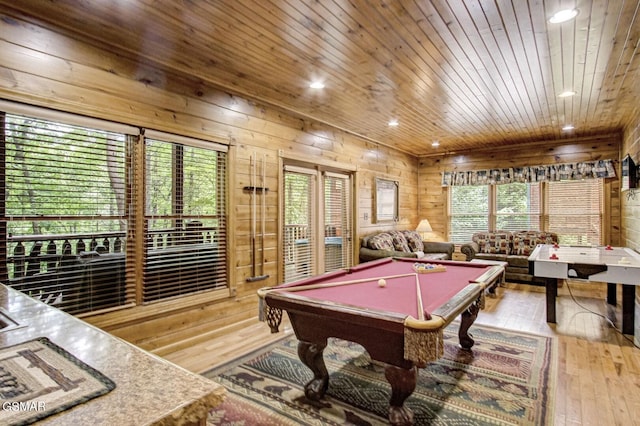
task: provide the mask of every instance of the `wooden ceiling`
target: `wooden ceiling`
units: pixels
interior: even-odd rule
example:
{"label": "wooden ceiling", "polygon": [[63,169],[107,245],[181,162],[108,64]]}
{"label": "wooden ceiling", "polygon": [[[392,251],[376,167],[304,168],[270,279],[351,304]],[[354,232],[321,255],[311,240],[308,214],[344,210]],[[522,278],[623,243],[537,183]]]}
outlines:
{"label": "wooden ceiling", "polygon": [[[84,1],[0,0],[5,10],[39,24],[139,60],[155,62],[162,67],[213,83],[225,90],[323,122],[379,143],[418,155],[491,148],[531,142],[597,135],[623,129],[640,105],[640,1],[634,0],[401,0],[252,0],[134,0]],[[554,25],[547,21],[556,10],[575,6],[580,12],[574,20]],[[311,89],[308,84],[317,79],[325,83],[325,89]],[[575,90],[576,96],[566,98],[557,97],[564,90]],[[575,125],[574,131],[562,131],[565,124]],[[389,120],[398,120],[399,126],[388,126]],[[435,139],[441,143],[437,149],[430,146]]]}

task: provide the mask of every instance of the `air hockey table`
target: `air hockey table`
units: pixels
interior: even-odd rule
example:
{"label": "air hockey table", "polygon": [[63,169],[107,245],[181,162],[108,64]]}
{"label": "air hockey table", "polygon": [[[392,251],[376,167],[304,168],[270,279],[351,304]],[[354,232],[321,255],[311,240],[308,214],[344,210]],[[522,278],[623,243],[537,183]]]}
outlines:
{"label": "air hockey table", "polygon": [[556,244],[541,244],[536,247],[529,258],[530,273],[534,276],[544,278],[546,290],[546,310],[547,322],[556,323],[556,299],[559,279],[580,279],[595,282],[604,282],[608,284],[607,291],[607,303],[616,306],[616,288],[618,284],[622,285],[622,330],[624,334],[634,334],[634,315],[636,286],[640,286],[640,254],[630,248],[606,246],[591,247],[577,246],[564,246]]}

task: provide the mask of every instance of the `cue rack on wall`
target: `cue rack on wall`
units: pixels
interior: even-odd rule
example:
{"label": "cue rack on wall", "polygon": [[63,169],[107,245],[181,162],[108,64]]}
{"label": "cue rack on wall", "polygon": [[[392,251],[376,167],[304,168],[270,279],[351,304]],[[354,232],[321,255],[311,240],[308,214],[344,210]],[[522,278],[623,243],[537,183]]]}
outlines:
{"label": "cue rack on wall", "polygon": [[[249,193],[251,198],[250,204],[251,206],[251,232],[250,236],[251,242],[252,276],[246,279],[247,282],[253,282],[267,279],[270,276],[264,272],[265,264],[264,250],[266,221],[266,194],[268,190],[265,185],[266,181],[266,155],[263,154],[261,161],[261,179],[260,186],[258,186],[258,164],[256,152],[250,158],[250,186],[245,186],[243,190]],[[257,212],[258,206],[257,197],[261,196],[260,209],[260,275],[258,275],[257,242],[258,238],[257,231],[257,225],[258,217]]]}

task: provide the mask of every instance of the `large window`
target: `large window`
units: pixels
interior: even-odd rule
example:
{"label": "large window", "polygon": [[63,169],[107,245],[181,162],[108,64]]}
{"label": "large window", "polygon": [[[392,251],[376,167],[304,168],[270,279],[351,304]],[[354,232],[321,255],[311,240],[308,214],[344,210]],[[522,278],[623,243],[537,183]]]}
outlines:
{"label": "large window", "polygon": [[489,230],[489,185],[479,185],[477,186],[454,186],[450,187],[450,201],[449,205],[450,217],[450,241],[455,242],[465,242],[469,241],[470,237],[474,232],[485,231]]}
{"label": "large window", "polygon": [[[124,134],[7,113],[4,117],[4,134],[3,239],[7,269],[3,271],[3,280],[16,288],[72,313],[78,313],[125,304],[134,292],[125,285],[123,248],[127,231],[127,221],[125,209],[125,181],[127,136]],[[110,252],[122,259],[117,262],[98,262],[99,252]]]}
{"label": "large window", "polygon": [[198,147],[146,138],[145,147],[146,167],[145,196],[145,258],[143,300],[149,301],[223,287],[227,284],[226,257],[225,177],[226,151]]}
{"label": "large window", "polygon": [[560,243],[572,245],[597,245],[601,244],[603,186],[601,180],[589,179],[590,180],[552,182],[548,183],[548,230],[558,234]]}
{"label": "large window", "polygon": [[561,243],[578,245],[593,244],[601,244],[602,195],[603,187],[602,179],[586,179],[582,180],[534,183],[517,183],[482,185],[449,186],[449,217],[450,241],[461,243],[470,241],[474,232],[490,230],[543,230],[557,233]]}
{"label": "large window", "polygon": [[0,112],[2,147],[0,219],[0,251],[6,260],[0,270],[0,281],[71,313],[77,314],[134,305],[227,286],[226,249],[226,147],[204,142],[189,144],[183,141],[150,139],[144,144],[137,128],[37,109],[33,117],[29,114]]}
{"label": "large window", "polygon": [[541,209],[540,183],[508,183],[510,184],[495,185],[495,220],[496,224],[495,229],[500,230],[537,230],[541,229],[540,215]]}

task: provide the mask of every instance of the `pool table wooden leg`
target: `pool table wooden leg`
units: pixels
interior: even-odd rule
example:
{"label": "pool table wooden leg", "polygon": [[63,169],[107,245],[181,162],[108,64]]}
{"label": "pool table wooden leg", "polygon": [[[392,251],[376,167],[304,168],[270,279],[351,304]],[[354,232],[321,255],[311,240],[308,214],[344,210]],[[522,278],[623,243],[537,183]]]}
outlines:
{"label": "pool table wooden leg", "polygon": [[412,410],[404,405],[405,400],[412,394],[416,386],[418,373],[416,365],[408,369],[391,365],[387,365],[385,369],[385,377],[390,384],[392,391],[389,410],[389,420],[392,425],[401,425],[399,426],[413,425],[413,419],[414,415]]}
{"label": "pool table wooden leg", "polygon": [[478,302],[474,303],[466,310],[461,314],[461,321],[458,334],[460,346],[464,349],[468,350],[475,344],[474,340],[468,332],[469,329],[476,319],[480,308],[479,309]]}
{"label": "pool table wooden leg", "polygon": [[314,375],[313,379],[305,385],[305,396],[311,400],[317,401],[321,399],[325,394],[328,388],[329,377],[323,357],[323,350],[328,345],[325,339],[324,342],[309,342],[299,341],[298,346],[298,355],[300,359],[305,365],[311,369]]}

